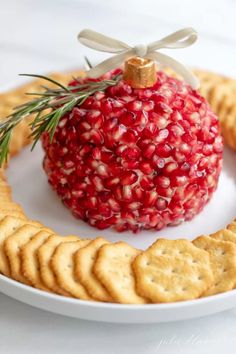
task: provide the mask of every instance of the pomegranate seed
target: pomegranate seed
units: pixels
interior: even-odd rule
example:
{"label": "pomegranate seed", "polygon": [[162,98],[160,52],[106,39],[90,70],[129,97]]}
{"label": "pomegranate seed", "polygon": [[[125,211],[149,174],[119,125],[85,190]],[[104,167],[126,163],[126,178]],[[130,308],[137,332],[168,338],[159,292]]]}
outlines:
{"label": "pomegranate seed", "polygon": [[138,187],[140,186],[135,186],[132,190],[132,192],[134,200],[142,200],[143,198],[144,193],[142,189],[143,188]]}
{"label": "pomegranate seed", "polygon": [[79,191],[73,190],[72,189],[71,194],[72,196],[77,198],[81,198],[85,196],[85,192],[82,190],[77,190]]}
{"label": "pomegranate seed", "polygon": [[116,118],[110,118],[112,119],[107,119],[105,123],[104,124],[103,128],[106,133],[109,132],[118,125],[118,119]]}
{"label": "pomegranate seed", "polygon": [[102,191],[97,194],[99,198],[99,200],[101,200],[102,202],[106,202],[110,199],[108,198],[111,198],[111,192],[107,191]]}
{"label": "pomegranate seed", "polygon": [[153,206],[156,201],[158,196],[157,192],[153,191],[146,191],[145,193],[144,202],[144,206],[147,207]]}
{"label": "pomegranate seed", "polygon": [[154,155],[153,158],[153,164],[154,168],[161,169],[165,166],[165,159],[161,158],[157,157],[159,156]]}
{"label": "pomegranate seed", "polygon": [[221,153],[223,150],[222,138],[221,137],[217,137],[215,140],[214,144],[213,145],[214,151],[217,153]]}
{"label": "pomegranate seed", "polygon": [[114,199],[113,198],[109,198],[107,201],[112,211],[117,212],[119,212],[121,208],[119,203]]}
{"label": "pomegranate seed", "polygon": [[144,148],[142,153],[143,153],[144,158],[150,159],[154,153],[156,149],[156,148],[155,144],[148,144],[148,146],[147,144],[145,148]]}
{"label": "pomegranate seed", "polygon": [[138,181],[138,176],[136,172],[132,171],[126,171],[128,172],[124,172],[120,177],[120,181],[121,185],[125,186],[126,185],[131,185]]}
{"label": "pomegranate seed", "polygon": [[163,129],[167,126],[168,122],[166,118],[154,112],[152,112],[150,120],[154,123],[156,124],[159,129]]}
{"label": "pomegranate seed", "polygon": [[97,198],[95,197],[90,197],[92,198],[88,198],[86,201],[86,208],[93,209],[97,207]]}
{"label": "pomegranate seed", "polygon": [[156,137],[156,139],[155,139],[157,143],[161,143],[168,137],[169,133],[168,129],[161,129]]}
{"label": "pomegranate seed", "polygon": [[115,186],[120,183],[120,179],[117,177],[109,177],[111,178],[107,178],[105,181],[105,186],[108,188],[113,188],[111,187]]}
{"label": "pomegranate seed", "polygon": [[[86,156],[89,152],[90,154],[90,152],[92,148],[90,144],[86,144],[82,146],[79,152],[79,155],[82,157]],[[95,156],[94,158],[96,158]]]}
{"label": "pomegranate seed", "polygon": [[101,102],[101,110],[103,114],[107,116],[108,115],[113,111],[112,102],[111,100],[107,99],[103,99]]}
{"label": "pomegranate seed", "polygon": [[154,184],[152,178],[151,178],[147,176],[144,176],[141,178],[140,185],[144,190],[152,190],[154,186]]}
{"label": "pomegranate seed", "polygon": [[168,176],[170,175],[178,169],[178,164],[175,162],[170,162],[166,164],[163,170],[163,173],[167,175]]}
{"label": "pomegranate seed", "polygon": [[127,109],[130,111],[138,111],[142,109],[142,101],[135,100],[133,101],[128,103],[127,105]]}
{"label": "pomegranate seed", "polygon": [[168,188],[170,185],[170,178],[169,178],[165,176],[159,175],[160,176],[156,176],[154,179],[154,181],[155,185],[160,186],[162,188]]}
{"label": "pomegranate seed", "polygon": [[141,149],[136,148],[132,148],[128,147],[122,151],[121,156],[126,160],[131,160],[139,158],[141,153],[140,150]]}
{"label": "pomegranate seed", "polygon": [[174,124],[169,124],[168,127],[168,131],[172,133],[175,137],[179,137],[179,136],[183,135],[184,131],[180,125]]}
{"label": "pomegranate seed", "polygon": [[128,170],[137,169],[139,166],[139,161],[126,161],[124,160],[120,163],[122,163],[123,168]]}
{"label": "pomegranate seed", "polygon": [[112,130],[112,138],[116,141],[120,140],[120,139],[126,131],[126,127],[124,125],[120,124],[121,125],[118,125],[114,128]]}
{"label": "pomegranate seed", "polygon": [[153,111],[154,107],[154,102],[152,101],[144,101],[142,105],[143,110],[148,111]]}
{"label": "pomegranate seed", "polygon": [[203,148],[203,154],[207,156],[211,155],[213,151],[213,146],[210,144],[206,144]]}
{"label": "pomegranate seed", "polygon": [[106,177],[108,176],[108,168],[105,166],[107,165],[101,164],[95,169],[97,169],[97,173],[101,176]]}
{"label": "pomegranate seed", "polygon": [[140,208],[142,204],[139,202],[133,202],[129,204],[128,203],[127,208],[130,210],[134,210],[132,211],[139,209]]}
{"label": "pomegranate seed", "polygon": [[171,179],[171,185],[173,186],[180,187],[185,185],[186,183],[187,185],[188,179],[185,175],[181,176],[172,176]]}
{"label": "pomegranate seed", "polygon": [[130,186],[125,185],[125,187],[124,185],[122,190],[123,196],[123,200],[127,201],[132,200],[132,191],[130,187]]}
{"label": "pomegranate seed", "polygon": [[148,121],[148,114],[144,111],[140,111],[136,113],[136,118],[135,125],[138,126],[138,125],[143,128],[147,125]]}
{"label": "pomegranate seed", "polygon": [[141,171],[145,174],[147,174],[147,175],[152,173],[153,171],[153,169],[150,163],[145,161],[141,161],[143,162],[140,162],[139,167]]}
{"label": "pomegranate seed", "polygon": [[168,198],[171,198],[172,197],[174,193],[174,189],[170,188],[172,187],[165,188],[158,186],[157,185],[156,191],[157,189],[157,193],[161,196]]}
{"label": "pomegranate seed", "polygon": [[156,206],[159,211],[162,211],[166,209],[168,204],[168,202],[163,198],[159,197],[156,202]]}
{"label": "pomegranate seed", "polygon": [[136,114],[132,112],[125,112],[119,117],[120,123],[121,123],[127,126],[129,126],[134,125],[136,118]]}
{"label": "pomegranate seed", "polygon": [[102,230],[107,228],[116,223],[117,219],[117,218],[113,216],[113,217],[103,220],[97,220],[94,225],[95,226],[99,229],[101,229]]}
{"label": "pomegranate seed", "polygon": [[128,131],[123,134],[122,139],[123,142],[130,145],[136,143],[139,137],[137,132],[135,130],[131,129],[128,130]]}

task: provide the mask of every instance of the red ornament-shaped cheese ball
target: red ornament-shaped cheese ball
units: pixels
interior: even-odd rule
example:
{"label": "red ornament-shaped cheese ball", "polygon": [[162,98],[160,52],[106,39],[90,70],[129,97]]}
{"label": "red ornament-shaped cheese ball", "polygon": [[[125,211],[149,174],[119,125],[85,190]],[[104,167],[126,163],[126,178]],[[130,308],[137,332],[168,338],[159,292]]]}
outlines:
{"label": "red ornament-shaped cheese ball", "polygon": [[[119,231],[149,229],[158,230],[168,225],[176,225],[186,220],[190,220],[203,209],[216,189],[222,165],[222,139],[219,132],[219,122],[206,101],[197,91],[192,90],[188,84],[168,76],[160,70],[157,74],[157,81],[153,87],[144,89],[134,89],[121,79],[116,86],[110,87],[104,92],[98,92],[91,96],[80,106],[75,108],[61,119],[51,144],[47,135],[42,138],[45,151],[44,166],[49,182],[63,202],[75,216],[100,229],[112,227]],[[118,73],[117,69],[113,74],[106,74],[106,78]],[[77,81],[70,84],[77,85]]]}

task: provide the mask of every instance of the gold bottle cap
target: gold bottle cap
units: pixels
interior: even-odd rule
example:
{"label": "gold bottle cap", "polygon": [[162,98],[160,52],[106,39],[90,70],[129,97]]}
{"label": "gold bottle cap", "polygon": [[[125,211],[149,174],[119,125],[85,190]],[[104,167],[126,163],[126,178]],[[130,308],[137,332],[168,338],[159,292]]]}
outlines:
{"label": "gold bottle cap", "polygon": [[146,58],[137,57],[133,57],[124,62],[125,63],[123,77],[123,78],[131,87],[136,88],[146,88],[151,87],[155,84],[157,80],[156,71],[156,65],[154,61],[150,59]]}

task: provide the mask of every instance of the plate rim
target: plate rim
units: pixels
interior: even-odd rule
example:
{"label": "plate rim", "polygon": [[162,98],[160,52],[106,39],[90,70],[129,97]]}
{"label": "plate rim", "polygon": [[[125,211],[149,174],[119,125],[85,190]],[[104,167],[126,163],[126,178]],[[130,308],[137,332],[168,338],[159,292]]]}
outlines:
{"label": "plate rim", "polygon": [[[96,301],[97,300],[91,301],[83,300],[75,298],[70,297],[66,297],[62,295],[47,292],[19,282],[15,280],[0,274],[0,282],[2,281],[21,289],[27,292],[47,298],[53,299],[75,305],[78,304],[83,305],[83,304],[89,307],[113,308],[117,309],[125,307],[128,310],[135,310],[154,309],[156,310],[160,308],[169,310],[182,307],[183,308],[190,307],[196,304],[202,305],[226,298],[236,295],[236,289],[231,290],[221,293],[205,297],[189,300],[179,301],[166,303],[162,303],[134,304],[124,304],[104,302]],[[1,283],[0,285],[0,292],[1,290]]]}

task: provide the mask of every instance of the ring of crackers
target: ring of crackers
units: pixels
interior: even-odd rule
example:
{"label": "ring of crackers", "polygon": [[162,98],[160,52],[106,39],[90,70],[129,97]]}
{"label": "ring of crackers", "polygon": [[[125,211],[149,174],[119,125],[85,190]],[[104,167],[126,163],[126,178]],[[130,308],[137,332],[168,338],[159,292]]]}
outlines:
{"label": "ring of crackers", "polygon": [[[30,220],[25,214],[23,208],[12,200],[11,189],[6,180],[4,169],[0,169],[0,274],[40,290],[88,301],[94,301],[129,304],[139,304],[171,302],[195,299],[228,291],[236,288],[236,219],[224,229],[213,234],[199,237],[192,241],[181,239],[177,240],[159,239],[145,251],[138,250],[124,242],[111,243],[100,236],[94,240],[84,239],[71,235],[62,237],[39,222]],[[219,117],[223,136],[227,145],[236,150],[236,103],[234,99],[236,91],[236,81],[216,74],[198,70],[194,70],[201,83],[200,92],[209,102],[215,112]],[[0,94],[0,117],[5,117],[11,112],[12,108],[26,101],[27,97],[23,93],[39,90],[43,80],[39,79],[9,92]],[[28,121],[23,121],[14,131],[10,148],[10,156],[16,155],[26,145],[30,142]],[[67,74],[50,74],[51,77],[63,83],[68,82],[71,77],[82,73],[74,72]]]}

